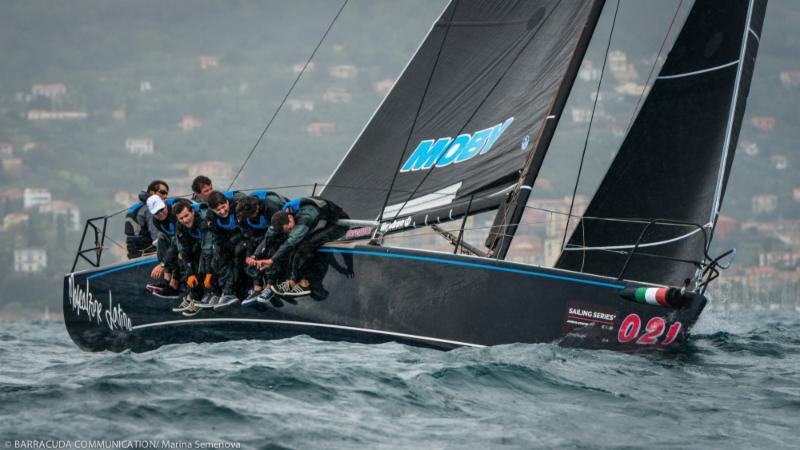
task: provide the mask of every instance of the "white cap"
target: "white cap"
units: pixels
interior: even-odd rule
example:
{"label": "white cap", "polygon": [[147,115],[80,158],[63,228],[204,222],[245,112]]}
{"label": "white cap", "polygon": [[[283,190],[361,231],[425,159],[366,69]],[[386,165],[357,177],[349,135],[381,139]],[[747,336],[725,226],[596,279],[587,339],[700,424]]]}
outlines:
{"label": "white cap", "polygon": [[157,195],[151,195],[147,200],[146,204],[147,204],[148,209],[152,215],[156,215],[160,211],[166,207],[165,203],[161,197]]}

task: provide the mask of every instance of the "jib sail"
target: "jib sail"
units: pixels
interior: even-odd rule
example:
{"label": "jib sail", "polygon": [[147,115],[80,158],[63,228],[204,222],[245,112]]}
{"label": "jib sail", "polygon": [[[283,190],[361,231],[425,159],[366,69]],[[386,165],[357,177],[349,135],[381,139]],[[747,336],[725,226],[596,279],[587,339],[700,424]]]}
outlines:
{"label": "jib sail", "polygon": [[389,94],[330,179],[321,194],[342,206],[353,218],[391,220],[415,216],[422,218],[440,210],[445,218],[452,215],[454,205],[476,211],[496,208],[505,201],[539,136],[576,47],[580,33],[601,3],[572,0],[526,1],[454,0],[446,8]]}
{"label": "jib sail", "polygon": [[[695,223],[710,231],[716,219],[723,196],[746,103],[766,7],[766,0],[739,0],[733,1],[697,0],[651,91],[604,179],[558,261],[557,267],[603,275],[617,276],[634,244],[641,238],[641,244],[626,270],[624,278],[679,286],[697,270],[682,260],[703,260],[704,234],[692,226],[653,225],[643,234],[649,220],[654,218]],[[606,220],[619,218],[643,219],[637,223]]]}

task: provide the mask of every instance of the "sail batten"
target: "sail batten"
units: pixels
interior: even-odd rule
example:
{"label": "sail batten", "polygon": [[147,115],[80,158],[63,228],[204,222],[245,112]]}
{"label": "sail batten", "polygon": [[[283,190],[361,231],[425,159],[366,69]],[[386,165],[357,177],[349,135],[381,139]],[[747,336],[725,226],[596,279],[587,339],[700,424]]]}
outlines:
{"label": "sail batten", "polygon": [[728,63],[713,67],[706,68],[684,73],[664,75],[657,76],[657,80],[663,80],[681,78],[685,77],[698,75],[738,65],[741,59],[737,59]]}

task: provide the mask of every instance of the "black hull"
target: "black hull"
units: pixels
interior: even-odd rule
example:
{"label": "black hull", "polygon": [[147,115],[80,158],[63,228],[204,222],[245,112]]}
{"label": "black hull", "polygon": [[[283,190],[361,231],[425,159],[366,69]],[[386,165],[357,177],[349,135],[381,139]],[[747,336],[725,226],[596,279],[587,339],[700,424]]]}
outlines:
{"label": "black hull", "polygon": [[189,319],[171,311],[177,302],[152,297],[145,288],[154,259],[141,259],[114,266],[67,275],[64,284],[64,315],[67,329],[74,342],[83,350],[144,351],[172,343],[211,342],[239,339],[279,339],[303,334],[319,339],[374,343],[393,341],[442,349],[515,343],[559,342],[569,346],[623,350],[639,350],[672,347],[685,341],[707,300],[698,294],[680,309],[635,303],[619,296],[621,288],[641,285],[638,283],[489,259],[407,249],[364,246],[328,247],[321,249],[319,283],[312,296],[255,308],[234,306],[221,311],[206,310]]}

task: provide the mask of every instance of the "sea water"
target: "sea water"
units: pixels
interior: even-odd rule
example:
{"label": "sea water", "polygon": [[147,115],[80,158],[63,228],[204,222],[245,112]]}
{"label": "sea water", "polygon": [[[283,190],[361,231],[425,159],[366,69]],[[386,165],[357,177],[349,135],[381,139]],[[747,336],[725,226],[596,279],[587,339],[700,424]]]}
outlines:
{"label": "sea water", "polygon": [[682,448],[799,448],[800,442],[800,312],[790,309],[747,313],[744,307],[732,313],[713,309],[703,314],[690,344],[675,353],[636,354],[563,348],[555,344],[519,344],[480,349],[466,348],[445,352],[396,344],[366,345],[317,341],[305,336],[270,342],[252,340],[209,344],[170,345],[145,353],[84,353],[72,344],[61,322],[0,322],[0,448],[47,445],[56,448],[270,448],[382,449],[387,448],[635,448],[648,446]]}

